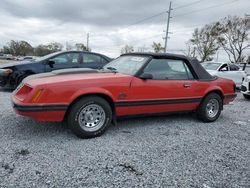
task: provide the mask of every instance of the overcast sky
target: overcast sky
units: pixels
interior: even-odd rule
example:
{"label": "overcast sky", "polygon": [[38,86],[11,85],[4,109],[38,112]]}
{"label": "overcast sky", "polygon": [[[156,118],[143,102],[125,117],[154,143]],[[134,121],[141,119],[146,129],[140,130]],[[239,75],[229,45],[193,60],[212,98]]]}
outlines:
{"label": "overcast sky", "polygon": [[[90,33],[89,45],[92,51],[103,53],[112,57],[118,56],[122,47],[126,44],[133,45],[135,49],[139,49],[151,50],[153,41],[164,44],[163,40],[167,17],[166,13],[141,23],[136,22],[168,10],[169,0],[159,0],[155,1],[151,0],[52,0],[1,0],[0,9],[0,47],[10,40],[23,40],[27,41],[34,46],[51,42],[59,42],[65,45],[66,42],[71,43],[77,43],[81,42],[86,44],[86,34]],[[173,9],[170,27],[170,37],[168,45],[170,51],[176,53],[181,53],[186,47],[185,43],[190,39],[193,29],[218,20],[229,15],[234,15],[243,16],[250,13],[250,0],[172,0]],[[220,55],[220,59],[225,58],[224,55]]]}

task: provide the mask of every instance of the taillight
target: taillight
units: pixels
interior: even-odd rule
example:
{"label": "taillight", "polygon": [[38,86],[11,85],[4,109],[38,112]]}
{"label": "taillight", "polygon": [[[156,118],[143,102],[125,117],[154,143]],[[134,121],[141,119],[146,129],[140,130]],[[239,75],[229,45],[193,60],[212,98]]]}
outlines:
{"label": "taillight", "polygon": [[15,97],[22,101],[24,100],[28,93],[29,93],[33,90],[32,89],[31,87],[27,85],[23,85],[22,87],[18,88],[16,92]]}
{"label": "taillight", "polygon": [[233,90],[234,88],[234,94],[236,91],[236,84],[234,82],[233,88],[234,86]]}

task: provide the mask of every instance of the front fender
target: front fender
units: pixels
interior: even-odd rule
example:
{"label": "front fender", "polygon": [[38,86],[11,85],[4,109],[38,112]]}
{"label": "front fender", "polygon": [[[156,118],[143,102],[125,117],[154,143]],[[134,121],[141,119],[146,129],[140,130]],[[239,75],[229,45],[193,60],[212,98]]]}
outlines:
{"label": "front fender", "polygon": [[96,94],[100,94],[105,95],[109,97],[114,101],[115,101],[114,97],[111,92],[110,92],[107,90],[103,88],[93,87],[89,88],[85,88],[78,90],[72,95],[70,99],[71,103],[78,98],[85,95]]}

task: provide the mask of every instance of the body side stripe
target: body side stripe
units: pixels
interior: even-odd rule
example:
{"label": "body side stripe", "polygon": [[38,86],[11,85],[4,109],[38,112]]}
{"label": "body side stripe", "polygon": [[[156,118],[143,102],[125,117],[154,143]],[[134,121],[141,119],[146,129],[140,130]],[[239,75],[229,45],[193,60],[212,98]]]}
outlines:
{"label": "body side stripe", "polygon": [[119,101],[115,103],[116,107],[120,107],[133,106],[137,106],[154,105],[158,105],[173,104],[190,103],[201,102],[202,98],[185,98],[183,99],[172,99],[156,100],[149,100],[133,101]]}

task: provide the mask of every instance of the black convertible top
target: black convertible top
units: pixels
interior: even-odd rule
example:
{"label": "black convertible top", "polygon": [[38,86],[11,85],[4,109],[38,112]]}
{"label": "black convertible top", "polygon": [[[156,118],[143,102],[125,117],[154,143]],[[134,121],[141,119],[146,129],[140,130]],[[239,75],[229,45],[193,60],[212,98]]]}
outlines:
{"label": "black convertible top", "polygon": [[177,54],[165,53],[128,53],[126,54],[121,55],[123,56],[130,55],[145,56],[149,56],[155,58],[168,58],[172,59],[181,60],[185,61],[192,72],[192,73],[196,75],[197,79],[202,80],[213,80],[216,78],[212,76],[207,72],[196,58],[190,58],[186,56]]}

